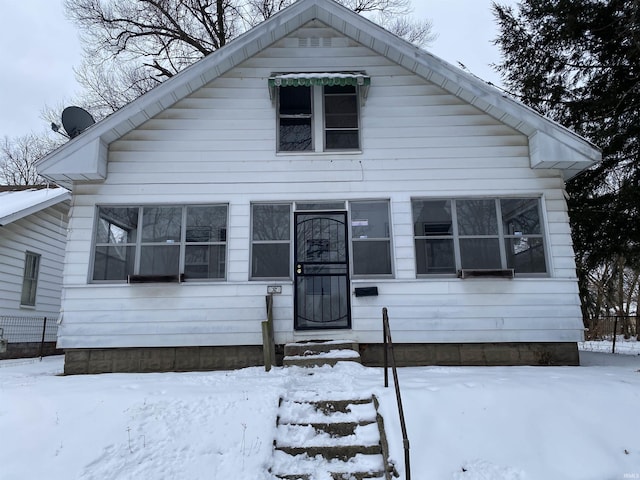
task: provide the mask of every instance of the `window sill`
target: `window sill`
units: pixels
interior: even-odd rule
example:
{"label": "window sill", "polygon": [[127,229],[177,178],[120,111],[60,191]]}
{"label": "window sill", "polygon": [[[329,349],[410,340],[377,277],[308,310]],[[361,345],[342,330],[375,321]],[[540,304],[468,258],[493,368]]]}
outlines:
{"label": "window sill", "polygon": [[36,310],[36,305],[27,305],[21,304],[20,307],[21,309],[32,310]]}

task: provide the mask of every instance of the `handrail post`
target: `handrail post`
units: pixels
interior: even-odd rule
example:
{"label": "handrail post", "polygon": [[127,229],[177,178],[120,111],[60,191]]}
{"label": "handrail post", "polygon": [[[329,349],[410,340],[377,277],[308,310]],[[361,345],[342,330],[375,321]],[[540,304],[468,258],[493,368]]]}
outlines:
{"label": "handrail post", "polygon": [[383,306],[383,342],[384,350],[383,354],[384,362],[384,385],[386,389],[388,386],[388,342],[387,344],[388,332],[387,328],[388,326],[388,319],[387,308]]}
{"label": "handrail post", "polygon": [[43,322],[43,326],[41,339],[40,350],[40,361],[42,361],[44,351],[44,347],[46,328],[47,319],[48,318],[44,317]]}
{"label": "handrail post", "polygon": [[387,307],[383,307],[383,316],[384,351],[384,361],[385,387],[388,387],[388,375],[387,371],[388,365],[388,350],[390,353],[390,357],[393,376],[400,423],[402,434],[404,451],[405,465],[405,480],[410,480],[410,448],[409,441],[406,429],[406,425],[402,403],[395,357],[389,324]]}

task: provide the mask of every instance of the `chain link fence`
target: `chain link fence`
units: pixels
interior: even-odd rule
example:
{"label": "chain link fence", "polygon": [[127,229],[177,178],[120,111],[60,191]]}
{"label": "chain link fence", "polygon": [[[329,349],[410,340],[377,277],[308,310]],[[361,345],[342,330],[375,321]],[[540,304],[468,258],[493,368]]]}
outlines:
{"label": "chain link fence", "polygon": [[640,317],[636,316],[612,315],[614,316],[606,316],[595,319],[589,320],[588,328],[585,335],[587,340],[612,340],[618,335],[622,335],[627,339],[633,337],[637,337],[640,333],[640,326],[639,321]]}
{"label": "chain link fence", "polygon": [[[640,316],[613,315],[600,317],[596,319],[591,319],[588,323],[588,327],[585,331],[585,349],[592,349],[605,346],[612,353],[616,353],[616,343],[624,343],[627,347],[632,345],[634,341],[640,341]],[[601,348],[597,348],[598,351],[605,351]],[[634,347],[633,351],[637,350]]]}
{"label": "chain link fence", "polygon": [[62,353],[56,347],[58,325],[55,319],[44,317],[6,316],[0,316],[0,359],[23,358],[51,355]]}

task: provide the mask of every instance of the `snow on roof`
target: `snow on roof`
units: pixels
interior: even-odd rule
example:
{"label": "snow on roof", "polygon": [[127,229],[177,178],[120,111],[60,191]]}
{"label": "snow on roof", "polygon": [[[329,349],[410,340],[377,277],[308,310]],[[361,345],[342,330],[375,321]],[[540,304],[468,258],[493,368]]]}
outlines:
{"label": "snow on roof", "polygon": [[8,224],[26,216],[63,201],[70,199],[72,195],[65,189],[60,187],[50,188],[43,188],[35,185],[33,188],[7,189],[0,192],[0,226]]}

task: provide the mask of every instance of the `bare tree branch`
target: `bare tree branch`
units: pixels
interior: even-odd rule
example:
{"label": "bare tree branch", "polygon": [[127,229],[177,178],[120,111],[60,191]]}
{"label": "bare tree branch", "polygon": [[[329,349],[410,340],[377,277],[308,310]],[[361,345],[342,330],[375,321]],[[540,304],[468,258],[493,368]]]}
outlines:
{"label": "bare tree branch", "polygon": [[[82,102],[99,110],[98,116],[103,116],[119,108],[165,79],[174,75],[193,63],[223,46],[235,37],[293,3],[295,0],[64,0],[67,13],[81,29],[85,52],[84,64],[77,72],[78,80],[87,92]],[[411,0],[339,0],[343,5],[376,21],[396,34],[418,45],[423,45],[433,40],[431,23],[427,21],[414,21],[407,16],[411,11]]]}
{"label": "bare tree branch", "polygon": [[35,185],[47,183],[38,173],[36,169],[36,164],[38,160],[51,151],[58,145],[56,141],[41,135],[31,133],[20,137],[10,138],[5,136],[0,146],[0,182],[5,185]]}

